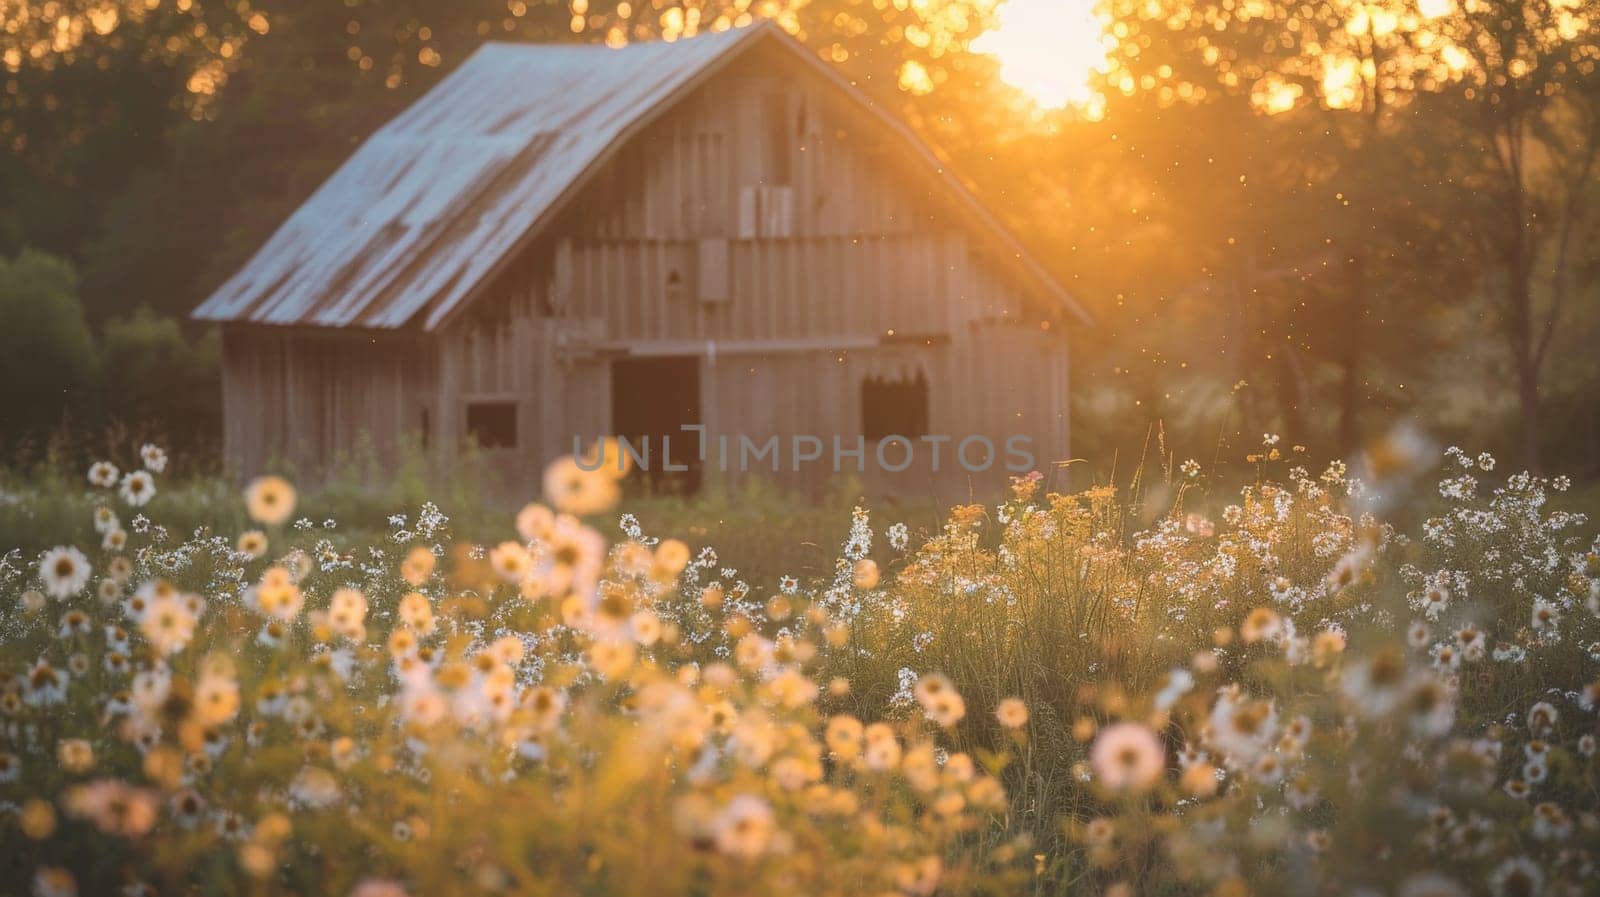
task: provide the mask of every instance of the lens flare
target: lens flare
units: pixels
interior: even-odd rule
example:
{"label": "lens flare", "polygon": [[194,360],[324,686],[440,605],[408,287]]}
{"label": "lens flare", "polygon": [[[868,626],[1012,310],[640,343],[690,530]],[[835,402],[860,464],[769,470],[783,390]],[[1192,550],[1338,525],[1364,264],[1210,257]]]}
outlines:
{"label": "lens flare", "polygon": [[997,10],[999,26],[980,35],[970,46],[974,51],[995,56],[1000,62],[1002,80],[1027,94],[1039,106],[1051,109],[1092,105],[1098,96],[1090,83],[1094,71],[1105,71],[1108,62],[1106,22],[1097,14],[1095,0],[1006,0]]}

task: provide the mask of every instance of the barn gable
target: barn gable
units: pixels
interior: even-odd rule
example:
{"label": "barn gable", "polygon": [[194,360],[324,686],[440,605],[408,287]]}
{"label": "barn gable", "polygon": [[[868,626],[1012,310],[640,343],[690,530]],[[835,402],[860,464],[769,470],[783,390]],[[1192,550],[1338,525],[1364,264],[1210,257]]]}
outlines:
{"label": "barn gable", "polygon": [[[759,44],[777,45],[891,132],[901,151],[943,185],[946,200],[964,211],[969,227],[1032,281],[1033,290],[1058,302],[1082,321],[1088,316],[909,130],[879,109],[781,29],[766,23],[671,43],[643,43],[616,50],[592,46],[487,44],[399,117],[374,134],[275,234],[253,259],[194,311],[195,318],[212,321],[327,327],[436,330],[504,273],[634,138],[709,79]],[[769,195],[735,197],[744,226],[759,227],[758,218],[776,213]]]}

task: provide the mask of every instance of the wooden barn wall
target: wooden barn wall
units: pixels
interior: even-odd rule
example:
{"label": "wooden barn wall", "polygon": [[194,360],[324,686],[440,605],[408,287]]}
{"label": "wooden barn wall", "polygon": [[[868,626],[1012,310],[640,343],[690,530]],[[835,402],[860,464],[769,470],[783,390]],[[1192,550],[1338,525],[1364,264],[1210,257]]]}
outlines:
{"label": "wooden barn wall", "polygon": [[430,349],[425,341],[410,336],[230,326],[224,328],[223,377],[226,454],[241,474],[251,475],[289,463],[295,466],[303,480],[315,480],[343,461],[396,461],[403,437],[420,435],[424,409],[432,406],[437,392]]}
{"label": "wooden barn wall", "polygon": [[[610,433],[610,360],[629,354],[699,356],[702,405],[709,433],[736,436],[842,435],[849,446],[862,431],[861,385],[865,378],[921,369],[929,382],[931,432],[953,436],[987,434],[1002,453],[1005,436],[1027,434],[1040,467],[1066,459],[1069,442],[1067,332],[1064,311],[1027,295],[1008,265],[978,245],[939,199],[943,187],[905,174],[882,131],[811,73],[754,58],[713,80],[623,148],[556,226],[439,336],[440,433],[465,435],[464,408],[472,401],[516,401],[518,446],[488,456],[531,495],[544,462],[572,450],[572,436]],[[868,490],[932,492],[949,502],[1005,482],[1000,460],[989,476],[972,478],[946,457],[942,475],[918,468],[885,477],[874,472],[868,445]],[[788,215],[761,234],[741,236],[741,197],[769,186],[786,187]],[[825,490],[832,475],[824,463],[789,472],[787,444],[779,482],[811,491]],[[772,141],[779,132],[793,135],[784,172],[777,172]],[[761,117],[775,105],[786,110],[781,129]],[[723,298],[701,296],[707,284]]]}

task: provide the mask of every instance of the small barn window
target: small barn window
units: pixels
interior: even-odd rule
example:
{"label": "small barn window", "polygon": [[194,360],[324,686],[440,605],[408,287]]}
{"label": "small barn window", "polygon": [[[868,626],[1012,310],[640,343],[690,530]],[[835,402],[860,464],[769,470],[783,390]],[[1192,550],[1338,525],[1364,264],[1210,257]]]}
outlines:
{"label": "small barn window", "polygon": [[869,378],[862,382],[862,431],[867,440],[872,441],[894,436],[915,439],[928,434],[928,387],[925,377],[919,372],[914,380]]}
{"label": "small barn window", "polygon": [[517,405],[515,401],[503,400],[499,401],[479,401],[469,402],[466,407],[466,426],[468,434],[480,448],[512,448],[516,447],[517,419]]}

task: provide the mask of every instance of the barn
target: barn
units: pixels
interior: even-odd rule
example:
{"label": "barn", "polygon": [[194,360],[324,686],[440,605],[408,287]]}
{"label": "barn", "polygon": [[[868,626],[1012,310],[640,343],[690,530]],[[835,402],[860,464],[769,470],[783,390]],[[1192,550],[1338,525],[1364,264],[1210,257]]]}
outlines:
{"label": "barn", "polygon": [[761,25],[630,47],[489,43],[363,144],[193,316],[222,327],[225,446],[229,461],[245,476],[288,461],[304,472],[364,450],[388,459],[410,442],[446,465],[471,450],[516,489],[531,489],[545,463],[603,435],[657,439],[650,477],[675,488],[760,475],[791,489],[816,491],[848,472],[868,491],[963,496],[976,484],[1005,482],[1008,441],[1024,440],[1036,468],[1069,457],[1069,336],[1091,320],[1078,303],[914,133],[777,26]]}

